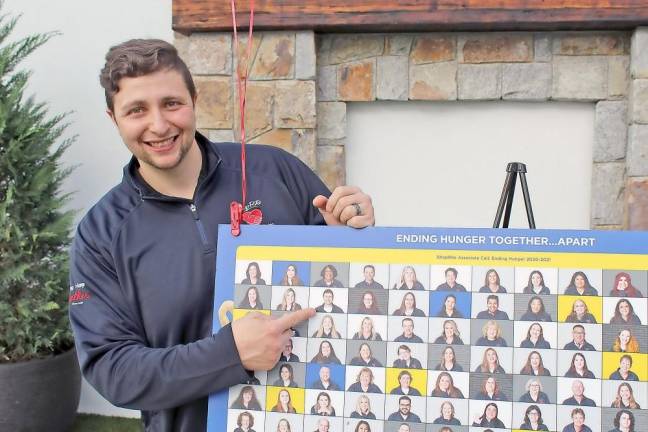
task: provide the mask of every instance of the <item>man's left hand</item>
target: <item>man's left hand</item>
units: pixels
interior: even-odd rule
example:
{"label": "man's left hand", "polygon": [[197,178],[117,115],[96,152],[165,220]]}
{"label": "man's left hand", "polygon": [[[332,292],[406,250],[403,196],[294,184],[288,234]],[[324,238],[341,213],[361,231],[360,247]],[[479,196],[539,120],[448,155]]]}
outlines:
{"label": "man's left hand", "polygon": [[338,186],[328,198],[322,195],[319,195],[313,199],[313,205],[319,209],[327,225],[345,225],[357,228],[362,228],[375,225],[374,209],[372,203],[371,197],[355,186]]}

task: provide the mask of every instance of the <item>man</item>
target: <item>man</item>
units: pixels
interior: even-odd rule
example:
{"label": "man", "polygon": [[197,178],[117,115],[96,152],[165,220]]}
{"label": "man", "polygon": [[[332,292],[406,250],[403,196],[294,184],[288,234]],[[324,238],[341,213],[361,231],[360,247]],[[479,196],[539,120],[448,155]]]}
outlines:
{"label": "man", "polygon": [[375,274],[375,267],[372,265],[365,265],[363,269],[364,280],[356,284],[354,288],[371,289],[384,289],[383,285],[379,283],[374,280]]}
{"label": "man", "polygon": [[572,423],[565,426],[562,430],[562,432],[593,432],[585,423],[585,413],[583,409],[579,408],[575,408],[571,413]]}
{"label": "man", "polygon": [[627,354],[621,356],[619,363],[619,367],[610,375],[609,380],[639,381],[638,375],[631,370],[633,360],[631,356]]}
{"label": "man", "polygon": [[[253,312],[223,328],[215,336],[211,333],[217,225],[230,222],[230,203],[241,197],[240,145],[214,144],[196,132],[196,91],[190,73],[172,45],[160,40],[133,40],[110,48],[100,78],[105,93],[109,116],[133,157],[124,171],[124,179],[95,205],[80,223],[71,250],[70,282],[73,289],[84,294],[85,301],[70,304],[70,315],[81,369],[87,380],[115,405],[141,410],[146,431],[198,431],[206,428],[207,394],[251,380],[251,370],[270,370],[277,362],[296,325],[316,313],[311,307],[276,318]],[[353,187],[337,188],[327,200],[328,190],[306,166],[287,153],[267,146],[249,147],[247,157],[247,209],[256,208],[265,223],[290,224],[344,224],[360,228],[373,224],[373,210],[368,196]]]}
{"label": "man", "polygon": [[326,418],[320,418],[318,421],[317,426],[317,430],[314,432],[329,432],[330,423],[328,419]]}
{"label": "man", "polygon": [[423,340],[418,336],[414,334],[414,321],[410,318],[404,318],[402,321],[402,327],[403,333],[394,339],[395,342],[400,342],[423,343]]}
{"label": "man", "polygon": [[398,432],[410,432],[410,426],[406,423],[401,423],[399,426]]}
{"label": "man", "polygon": [[312,388],[320,390],[340,390],[340,387],[330,379],[330,368],[326,366],[322,366],[319,371],[319,377],[320,379],[316,381],[312,384]]}
{"label": "man", "polygon": [[566,344],[563,349],[566,350],[594,351],[595,351],[595,347],[591,344],[586,341],[586,334],[584,326],[578,324],[573,326],[572,331],[572,341]]}
{"label": "man", "polygon": [[321,313],[344,313],[344,311],[338,306],[333,303],[334,295],[333,290],[326,288],[323,293],[323,304],[315,308],[316,312]]}
{"label": "man", "polygon": [[591,399],[584,395],[584,385],[582,381],[578,380],[574,380],[572,383],[572,391],[573,395],[563,401],[563,405],[571,405],[584,406],[595,407],[596,403]]}
{"label": "man", "polygon": [[393,365],[394,368],[408,368],[421,369],[422,366],[419,360],[411,356],[411,349],[406,345],[400,345],[398,348],[398,359],[394,360]]}
{"label": "man", "polygon": [[283,350],[279,359],[279,362],[298,362],[300,361],[298,356],[292,352],[293,350],[293,343],[292,339],[289,339],[287,343],[284,346],[284,350]]}
{"label": "man", "polygon": [[438,291],[466,292],[466,288],[461,284],[457,283],[456,280],[458,275],[458,271],[454,268],[450,267],[445,270],[445,274],[446,282],[440,285],[435,289]]}
{"label": "man", "polygon": [[410,397],[406,396],[401,396],[399,399],[399,410],[389,415],[387,421],[394,421],[420,423],[421,421],[418,415],[412,412],[411,411],[411,401]]}
{"label": "man", "polygon": [[487,298],[487,309],[478,313],[476,317],[478,319],[501,320],[509,320],[509,317],[507,313],[498,309],[499,307],[499,299],[497,295],[490,294]]}

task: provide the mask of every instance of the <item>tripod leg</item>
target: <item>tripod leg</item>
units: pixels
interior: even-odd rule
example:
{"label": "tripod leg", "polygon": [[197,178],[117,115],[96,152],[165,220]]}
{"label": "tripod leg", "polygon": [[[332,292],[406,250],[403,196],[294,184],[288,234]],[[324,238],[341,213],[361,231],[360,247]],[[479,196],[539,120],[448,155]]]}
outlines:
{"label": "tripod leg", "polygon": [[500,199],[497,210],[496,216],[493,224],[493,228],[499,228],[503,213],[505,205],[507,204],[507,196],[509,195],[509,191],[514,187],[515,176],[515,172],[507,172],[507,174],[502,191]]}
{"label": "tripod leg", "polygon": [[535,229],[536,227],[532,208],[526,178],[525,173],[520,173],[520,177],[525,205],[529,227],[531,229]]}
{"label": "tripod leg", "polygon": [[502,227],[507,228],[509,227],[509,223],[515,190],[517,175],[516,171],[511,174],[512,179],[510,187],[508,193],[505,211],[504,215],[504,219]]}

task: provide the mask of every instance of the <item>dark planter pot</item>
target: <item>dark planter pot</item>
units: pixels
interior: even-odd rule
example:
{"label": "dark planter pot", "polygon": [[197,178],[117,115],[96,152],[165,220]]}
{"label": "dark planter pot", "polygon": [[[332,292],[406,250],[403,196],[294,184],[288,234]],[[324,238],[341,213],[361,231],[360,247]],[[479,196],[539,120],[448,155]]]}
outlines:
{"label": "dark planter pot", "polygon": [[60,355],[45,359],[16,363],[0,364],[0,431],[25,432],[39,431],[58,432],[66,432],[70,430],[75,418],[79,401],[81,380],[75,349],[73,349]]}

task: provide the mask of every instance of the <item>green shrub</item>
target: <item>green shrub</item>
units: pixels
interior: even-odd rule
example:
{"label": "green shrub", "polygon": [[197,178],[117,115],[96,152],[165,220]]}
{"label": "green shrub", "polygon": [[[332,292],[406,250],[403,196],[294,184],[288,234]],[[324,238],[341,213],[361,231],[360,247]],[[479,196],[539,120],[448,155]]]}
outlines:
{"label": "green shrub", "polygon": [[61,156],[74,139],[60,140],[67,125],[63,122],[66,115],[48,116],[46,105],[23,95],[30,73],[16,70],[16,66],[28,55],[47,41],[53,33],[29,36],[14,42],[9,42],[8,38],[15,26],[17,19],[0,14],[0,362],[10,362],[42,357],[62,352],[73,346],[67,316],[68,278],[68,262],[67,251],[74,214],[63,209],[70,195],[61,194],[62,183],[71,170],[61,167]]}

